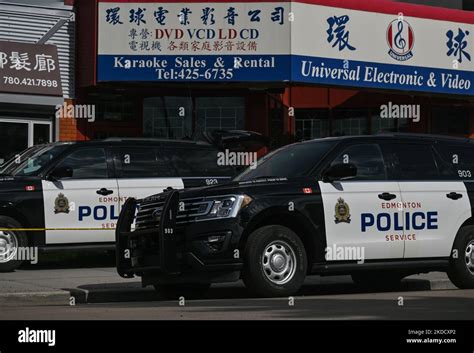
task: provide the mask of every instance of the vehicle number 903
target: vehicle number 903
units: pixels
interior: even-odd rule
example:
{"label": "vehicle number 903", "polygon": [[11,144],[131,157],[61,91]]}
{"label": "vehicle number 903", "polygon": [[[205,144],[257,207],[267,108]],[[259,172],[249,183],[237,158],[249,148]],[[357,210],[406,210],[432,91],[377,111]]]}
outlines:
{"label": "vehicle number 903", "polygon": [[458,174],[460,178],[471,178],[472,174],[470,170],[458,170]]}

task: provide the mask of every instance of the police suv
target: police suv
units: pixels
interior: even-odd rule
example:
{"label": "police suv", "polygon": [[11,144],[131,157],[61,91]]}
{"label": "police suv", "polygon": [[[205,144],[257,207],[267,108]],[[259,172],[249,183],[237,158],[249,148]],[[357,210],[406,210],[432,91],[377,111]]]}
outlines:
{"label": "police suv", "polygon": [[471,140],[422,135],[388,134],[371,136],[328,138],[293,144],[272,152],[259,161],[255,169],[248,168],[228,184],[183,190],[170,190],[142,199],[129,198],[123,208],[116,230],[117,264],[118,273],[123,277],[141,276],[143,285],[154,285],[158,292],[168,296],[202,294],[212,283],[238,280],[242,278],[247,287],[260,296],[287,296],[298,292],[307,274],[332,275],[351,274],[355,282],[361,285],[394,285],[407,275],[432,271],[446,271],[454,284],[461,288],[474,288],[474,144]]}
{"label": "police suv", "polygon": [[[234,167],[221,166],[216,162],[222,144],[216,145],[205,142],[135,139],[117,139],[99,141],[46,144],[32,147],[4,164],[0,169],[0,271],[9,271],[18,267],[22,262],[18,255],[20,249],[28,247],[38,247],[42,249],[69,249],[73,247],[114,249],[116,223],[122,206],[129,197],[144,197],[158,190],[218,184],[229,180],[236,172]],[[238,141],[240,136],[250,137],[247,132],[236,132],[233,142]],[[228,134],[225,137],[232,147],[232,136]]]}

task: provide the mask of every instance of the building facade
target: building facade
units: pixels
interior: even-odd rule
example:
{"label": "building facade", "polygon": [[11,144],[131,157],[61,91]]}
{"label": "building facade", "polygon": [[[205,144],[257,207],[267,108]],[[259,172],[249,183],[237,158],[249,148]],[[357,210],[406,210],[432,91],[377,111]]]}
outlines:
{"label": "building facade", "polygon": [[32,4],[0,1],[0,138],[2,142],[0,146],[0,163],[28,147],[37,144],[58,140],[60,135],[58,122],[56,118],[56,106],[74,98],[74,63],[75,59],[74,46],[75,35],[74,28],[74,15],[72,6],[60,2],[38,5]]}
{"label": "building facade", "polygon": [[[245,129],[260,132],[270,137],[272,147],[303,139],[344,135],[373,134],[386,131],[431,133],[474,137],[474,13],[465,10],[467,2],[434,2],[427,6],[385,0],[369,1],[344,0],[270,1],[216,2],[180,1],[70,0],[68,4],[74,6],[77,22],[76,50],[77,54],[75,104],[95,106],[95,119],[61,119],[59,136],[60,140],[77,140],[124,136],[133,137],[192,138],[199,133],[219,129]],[[410,108],[407,116],[396,115]]]}

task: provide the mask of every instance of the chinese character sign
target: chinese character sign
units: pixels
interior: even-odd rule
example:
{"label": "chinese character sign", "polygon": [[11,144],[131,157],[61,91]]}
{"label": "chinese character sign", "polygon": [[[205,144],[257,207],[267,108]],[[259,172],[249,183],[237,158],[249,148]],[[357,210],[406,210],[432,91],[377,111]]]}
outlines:
{"label": "chinese character sign", "polygon": [[291,10],[295,19],[290,26],[292,47],[291,52],[291,81],[323,85],[337,85],[357,87],[470,95],[474,95],[474,63],[472,59],[474,48],[473,24],[444,21],[420,17],[421,11],[415,18],[406,15],[380,13],[296,2],[292,2]]}
{"label": "chinese character sign", "polygon": [[290,66],[290,42],[289,3],[232,3],[188,2],[184,3],[140,2],[123,3],[99,2],[98,79],[102,81],[127,80],[152,80],[175,81],[185,80],[208,81],[287,80]]}
{"label": "chinese character sign", "polygon": [[58,60],[57,48],[52,45],[20,43],[5,41],[0,41],[0,92],[29,94],[27,93],[55,96],[62,96],[62,90]]}
{"label": "chinese character sign", "polygon": [[[321,5],[316,0],[312,3],[295,1],[255,2],[180,2],[176,3],[150,2],[99,2],[98,81],[177,81],[290,82],[326,85],[335,85],[471,95],[474,89],[474,31],[473,24],[403,15],[374,12]],[[26,70],[33,67],[20,53],[15,53],[13,64]]]}

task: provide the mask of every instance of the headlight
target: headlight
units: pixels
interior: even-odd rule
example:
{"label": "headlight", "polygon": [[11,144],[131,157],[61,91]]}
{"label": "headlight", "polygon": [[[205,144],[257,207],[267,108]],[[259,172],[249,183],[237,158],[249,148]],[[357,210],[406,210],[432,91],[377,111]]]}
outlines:
{"label": "headlight", "polygon": [[208,213],[205,215],[198,218],[200,220],[218,219],[227,218],[232,218],[236,217],[239,211],[243,208],[247,207],[252,200],[248,195],[227,195],[223,196],[210,197],[206,199],[213,202]]}

